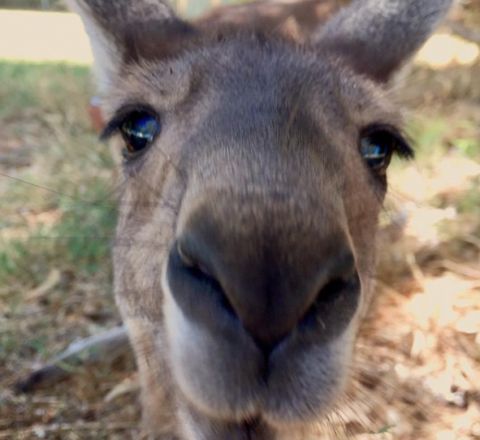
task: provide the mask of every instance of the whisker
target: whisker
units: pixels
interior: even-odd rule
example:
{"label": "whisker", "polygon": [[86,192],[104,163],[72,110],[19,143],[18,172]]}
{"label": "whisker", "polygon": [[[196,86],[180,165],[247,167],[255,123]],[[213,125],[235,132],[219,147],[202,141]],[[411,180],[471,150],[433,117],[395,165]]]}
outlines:
{"label": "whisker", "polygon": [[[77,196],[59,191],[50,187],[45,186],[40,184],[28,181],[24,179],[1,172],[0,171],[0,176],[7,178],[27,186],[33,187],[58,196],[67,198],[76,202],[80,204],[91,206],[103,206],[115,209],[115,205],[110,205],[106,203],[106,199],[120,189],[115,187],[111,192],[104,197],[100,199],[94,200],[89,200],[83,199]],[[123,186],[126,182],[122,182],[119,186]]]}
{"label": "whisker", "polygon": [[33,183],[23,179],[1,172],[0,171],[0,176],[4,177],[29,186],[40,189],[53,194],[64,197],[86,204],[91,204],[91,201],[84,200],[76,196],[70,195],[48,187],[39,184]]}

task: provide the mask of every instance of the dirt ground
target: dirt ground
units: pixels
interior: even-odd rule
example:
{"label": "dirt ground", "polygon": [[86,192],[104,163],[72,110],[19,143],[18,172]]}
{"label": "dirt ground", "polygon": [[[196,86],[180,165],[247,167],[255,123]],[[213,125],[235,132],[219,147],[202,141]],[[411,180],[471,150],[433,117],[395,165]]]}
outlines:
{"label": "dirt ground", "polygon": [[[447,23],[399,78],[391,97],[406,107],[407,131],[416,144],[417,157],[414,163],[393,163],[390,178],[390,193],[382,216],[376,301],[362,330],[355,362],[355,378],[343,411],[334,420],[346,426],[346,434],[359,439],[440,440],[480,440],[480,4],[475,0],[461,2]],[[12,385],[76,340],[112,328],[120,322],[112,300],[109,246],[115,221],[114,164],[108,149],[98,144],[86,111],[92,91],[88,68],[51,64],[26,64],[11,60],[0,62],[0,138],[0,197],[2,201],[0,221],[0,439],[138,439],[138,390],[133,359],[128,353],[108,363],[102,362],[86,367],[65,365],[70,377],[58,383],[46,385],[29,394],[15,393]]]}

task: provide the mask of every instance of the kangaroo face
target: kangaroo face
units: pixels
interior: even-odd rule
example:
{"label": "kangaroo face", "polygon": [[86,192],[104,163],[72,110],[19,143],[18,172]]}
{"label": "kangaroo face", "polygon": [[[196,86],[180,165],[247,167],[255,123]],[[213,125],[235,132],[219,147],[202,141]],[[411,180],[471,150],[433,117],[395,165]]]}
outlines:
{"label": "kangaroo face", "polygon": [[[126,182],[122,200],[115,257],[117,293],[122,307],[135,315],[140,314],[154,325],[166,326],[170,360],[174,377],[184,395],[196,405],[229,418],[252,417],[259,413],[276,423],[314,418],[325,411],[344,383],[361,307],[370,293],[377,216],[385,189],[385,168],[394,149],[402,146],[394,128],[398,117],[374,86],[328,58],[309,51],[296,51],[287,43],[260,43],[254,38],[240,39],[212,44],[205,53],[186,54],[174,61],[132,68],[120,81],[112,108],[128,104],[121,124],[141,128],[141,117],[156,120],[156,135],[143,152],[135,153],[125,162]],[[374,168],[361,145],[379,134],[386,138]],[[159,76],[168,75],[173,84],[182,84],[182,93],[171,94]]]}
{"label": "kangaroo face", "polygon": [[[105,21],[103,14],[110,8],[105,0],[75,2],[110,62],[100,73],[106,85],[105,109],[110,121],[104,136],[119,134],[125,143],[124,178],[114,256],[116,297],[123,316],[131,331],[133,340],[144,381],[144,395],[154,392],[149,387],[161,387],[161,378],[168,377],[169,405],[180,424],[179,430],[186,439],[275,438],[283,432],[309,426],[328,414],[340,399],[352,367],[351,358],[358,326],[371,297],[377,217],[387,188],[386,170],[393,155],[411,156],[412,152],[400,132],[398,111],[383,93],[383,81],[423,40],[427,32],[412,35],[411,43],[371,65],[377,46],[368,51],[361,38],[348,32],[360,23],[349,14],[366,14],[361,5],[345,9],[317,35],[316,42],[303,46],[269,35],[199,31],[177,20],[161,1],[118,2],[113,15],[118,21]],[[388,28],[389,8],[377,25]],[[392,1],[399,13],[410,4]],[[437,17],[447,9],[448,1],[437,7]],[[388,2],[366,1],[363,8]]]}

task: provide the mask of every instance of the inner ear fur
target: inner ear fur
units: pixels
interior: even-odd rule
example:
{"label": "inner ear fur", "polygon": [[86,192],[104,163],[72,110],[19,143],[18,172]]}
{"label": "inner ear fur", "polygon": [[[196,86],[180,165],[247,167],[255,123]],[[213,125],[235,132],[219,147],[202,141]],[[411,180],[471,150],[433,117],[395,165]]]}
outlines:
{"label": "inner ear fur", "polygon": [[321,48],[344,59],[354,70],[380,82],[385,82],[389,80],[394,72],[413,55],[433,31],[441,19],[446,15],[452,4],[453,0],[354,0],[351,4],[333,17],[317,34],[314,38]]}
{"label": "inner ear fur", "polygon": [[80,15],[89,36],[95,60],[95,69],[101,91],[105,91],[112,77],[119,72],[122,65],[126,63],[144,58],[149,59],[161,57],[172,51],[180,39],[193,33],[193,28],[176,16],[167,0],[67,0],[69,7]]}

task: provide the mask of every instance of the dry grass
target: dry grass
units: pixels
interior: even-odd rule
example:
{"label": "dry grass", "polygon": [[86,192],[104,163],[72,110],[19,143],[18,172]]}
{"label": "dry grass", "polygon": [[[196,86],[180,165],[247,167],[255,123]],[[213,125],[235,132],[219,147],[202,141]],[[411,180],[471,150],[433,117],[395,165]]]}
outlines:
{"label": "dry grass", "polygon": [[122,398],[110,404],[103,404],[103,398],[114,385],[133,371],[132,359],[121,359],[116,366],[101,366],[91,371],[78,371],[73,381],[29,396],[15,396],[9,388],[22,373],[51,357],[75,339],[99,332],[118,323],[119,319],[112,300],[109,246],[115,221],[115,187],[112,177],[113,162],[105,145],[99,144],[85,113],[91,91],[88,68],[59,65],[35,65],[0,62],[0,99],[3,104],[0,113],[0,191],[2,202],[2,214],[0,223],[0,438],[23,438],[48,438],[115,438],[114,434],[129,432],[137,419],[137,408],[133,398],[127,402]]}
{"label": "dry grass", "polygon": [[[14,395],[10,385],[36,365],[41,364],[76,339],[99,332],[120,322],[112,300],[109,248],[115,217],[115,184],[112,176],[113,162],[107,149],[98,143],[85,113],[91,89],[87,68],[59,65],[36,65],[0,61],[0,197],[2,201],[0,231],[0,439],[135,439],[139,414],[132,358],[118,359],[115,364],[76,369],[70,380],[28,395]],[[379,245],[381,252],[377,302],[363,331],[358,352],[362,368],[361,383],[362,397],[352,404],[352,413],[364,412],[372,420],[369,438],[417,440],[479,440],[480,436],[480,82],[480,59],[465,64],[427,65],[425,60],[409,72],[398,94],[411,110],[408,118],[411,135],[417,142],[417,164],[393,164],[391,182],[392,190],[384,217],[385,226]],[[352,431],[359,431],[352,415],[345,414]],[[476,17],[473,9],[461,20],[468,24]]]}

